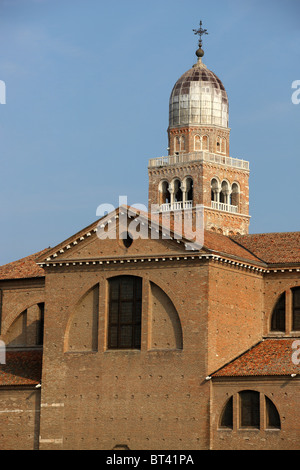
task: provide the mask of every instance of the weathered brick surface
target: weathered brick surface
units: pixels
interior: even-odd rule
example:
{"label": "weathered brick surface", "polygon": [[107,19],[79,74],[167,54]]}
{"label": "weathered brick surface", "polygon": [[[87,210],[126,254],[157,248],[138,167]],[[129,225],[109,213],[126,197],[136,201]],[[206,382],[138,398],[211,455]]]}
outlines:
{"label": "weathered brick surface", "polygon": [[18,449],[27,450],[37,450],[39,447],[39,427],[40,391],[31,388],[13,387],[0,389],[0,446],[1,450],[14,450]]}
{"label": "weathered brick surface", "polygon": [[212,265],[209,274],[209,299],[208,322],[208,370],[209,374],[216,370],[224,364],[238,356],[261,339],[262,326],[263,280],[262,275],[249,272],[243,269],[232,268],[225,266]]}
{"label": "weathered brick surface", "polygon": [[[199,355],[199,345],[205,341],[205,316],[206,300],[199,298],[199,286],[204,285],[208,267],[190,266],[189,280],[183,281],[186,267],[166,262],[164,271],[155,265],[138,268],[133,267],[124,269],[108,268],[60,273],[49,273],[47,280],[47,298],[52,299],[45,323],[44,366],[47,373],[47,382],[43,384],[42,402],[56,402],[64,405],[50,410],[42,408],[41,420],[43,439],[59,439],[63,437],[65,448],[110,448],[123,443],[134,449],[153,448],[175,449],[179,446],[186,448],[205,448],[208,444],[208,416],[202,412],[209,405],[208,385],[201,386],[201,379],[206,373],[206,354]],[[107,350],[107,281],[112,275],[131,274],[142,276],[144,290],[141,351],[117,351]],[[99,313],[98,350],[85,353],[65,350],[67,345],[65,334],[76,303],[88,289],[99,282]],[[171,299],[180,319],[182,330],[182,350],[179,338],[178,325],[173,324],[163,342],[162,349],[159,348],[160,322],[164,322],[165,309],[160,319],[157,310],[153,312],[153,303],[157,301],[157,292],[153,297],[153,286],[157,286]],[[194,300],[188,302],[186,298],[187,288]],[[52,448],[56,445],[44,443],[42,448]]]}

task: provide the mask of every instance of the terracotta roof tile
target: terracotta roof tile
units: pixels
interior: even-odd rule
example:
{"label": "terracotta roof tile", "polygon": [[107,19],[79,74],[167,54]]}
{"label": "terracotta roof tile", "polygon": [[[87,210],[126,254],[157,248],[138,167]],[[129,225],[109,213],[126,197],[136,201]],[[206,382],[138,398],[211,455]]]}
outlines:
{"label": "terracotta roof tile", "polygon": [[259,258],[269,264],[291,264],[300,263],[300,232],[284,232],[282,233],[271,233],[253,234],[232,236],[231,239],[235,241]]}
{"label": "terracotta roof tile", "polygon": [[7,264],[0,267],[0,280],[15,279],[27,278],[40,277],[44,277],[44,271],[41,267],[36,264],[36,259],[41,256],[49,250],[45,249],[41,251],[21,259]]}
{"label": "terracotta roof tile", "polygon": [[0,386],[17,385],[35,385],[39,384],[41,380],[42,362],[42,350],[32,350],[24,351],[17,350],[19,351],[6,351],[6,364],[0,364]]}
{"label": "terracotta roof tile", "polygon": [[217,252],[221,254],[231,255],[237,258],[246,260],[254,262],[262,262],[255,254],[248,250],[248,248],[240,245],[230,238],[230,237],[207,230],[204,230],[204,248],[208,249],[208,250]]}
{"label": "terracotta roof tile", "polygon": [[299,350],[299,345],[297,348],[293,348],[293,344],[296,338],[270,338],[262,341],[211,375],[214,377],[252,376],[274,376],[283,375],[300,374],[300,365],[294,364],[292,356],[295,351]]}

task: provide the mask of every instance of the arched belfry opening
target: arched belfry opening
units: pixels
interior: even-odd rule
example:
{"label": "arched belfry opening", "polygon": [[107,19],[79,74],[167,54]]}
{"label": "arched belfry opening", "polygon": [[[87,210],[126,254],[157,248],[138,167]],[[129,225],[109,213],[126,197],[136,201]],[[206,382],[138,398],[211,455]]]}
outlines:
{"label": "arched belfry opening", "polygon": [[174,182],[174,202],[182,202],[183,198],[183,194],[181,186],[181,181],[178,179],[177,178]]}
{"label": "arched belfry opening", "polygon": [[231,193],[229,181],[223,180],[221,184],[220,201],[223,204],[228,205],[230,202],[230,195]]}
{"label": "arched belfry opening", "polygon": [[186,201],[193,201],[193,179],[191,177],[187,177],[185,182],[186,188],[186,198],[185,196]]}
{"label": "arched belfry opening", "polygon": [[162,204],[170,204],[171,202],[171,197],[169,189],[169,185],[168,181],[162,181],[159,188],[159,203]]}
{"label": "arched belfry opening", "polygon": [[220,184],[217,178],[213,178],[211,181],[211,201],[216,202],[220,202]]}

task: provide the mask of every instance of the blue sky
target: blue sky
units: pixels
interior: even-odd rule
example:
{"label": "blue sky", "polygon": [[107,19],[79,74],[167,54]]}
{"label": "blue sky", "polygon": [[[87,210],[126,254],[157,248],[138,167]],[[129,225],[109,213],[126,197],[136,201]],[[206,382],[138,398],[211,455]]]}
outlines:
{"label": "blue sky", "polygon": [[97,206],[106,202],[118,207],[118,195],[127,195],[129,204],[139,203],[147,205],[148,159],[167,154],[168,101],[174,82],[196,62],[197,39],[191,30],[198,27],[201,18],[210,35],[204,37],[205,64],[218,75],[227,90],[230,106],[231,156],[250,160],[250,233],[290,231],[299,231],[299,162],[300,106],[292,103],[292,82],[300,79],[300,2],[296,0],[215,0],[211,2],[199,0],[126,0],[0,0],[0,79],[6,83],[6,104],[0,106],[1,185],[0,190],[1,243],[0,264],[4,264],[58,243],[95,220]]}

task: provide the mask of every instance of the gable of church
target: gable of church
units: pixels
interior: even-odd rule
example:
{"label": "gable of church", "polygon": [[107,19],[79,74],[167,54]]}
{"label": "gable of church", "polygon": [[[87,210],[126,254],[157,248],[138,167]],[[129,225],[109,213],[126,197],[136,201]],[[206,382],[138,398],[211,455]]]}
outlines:
{"label": "gable of church", "polygon": [[184,253],[194,249],[198,251],[201,245],[194,243],[192,239],[188,239],[182,236],[179,231],[173,232],[174,224],[164,225],[159,224],[157,220],[152,220],[148,218],[147,213],[142,215],[137,211],[123,212],[119,209],[97,221],[47,252],[46,257],[42,256],[37,259],[37,263],[86,260],[93,260],[111,258],[164,255],[180,253]]}

